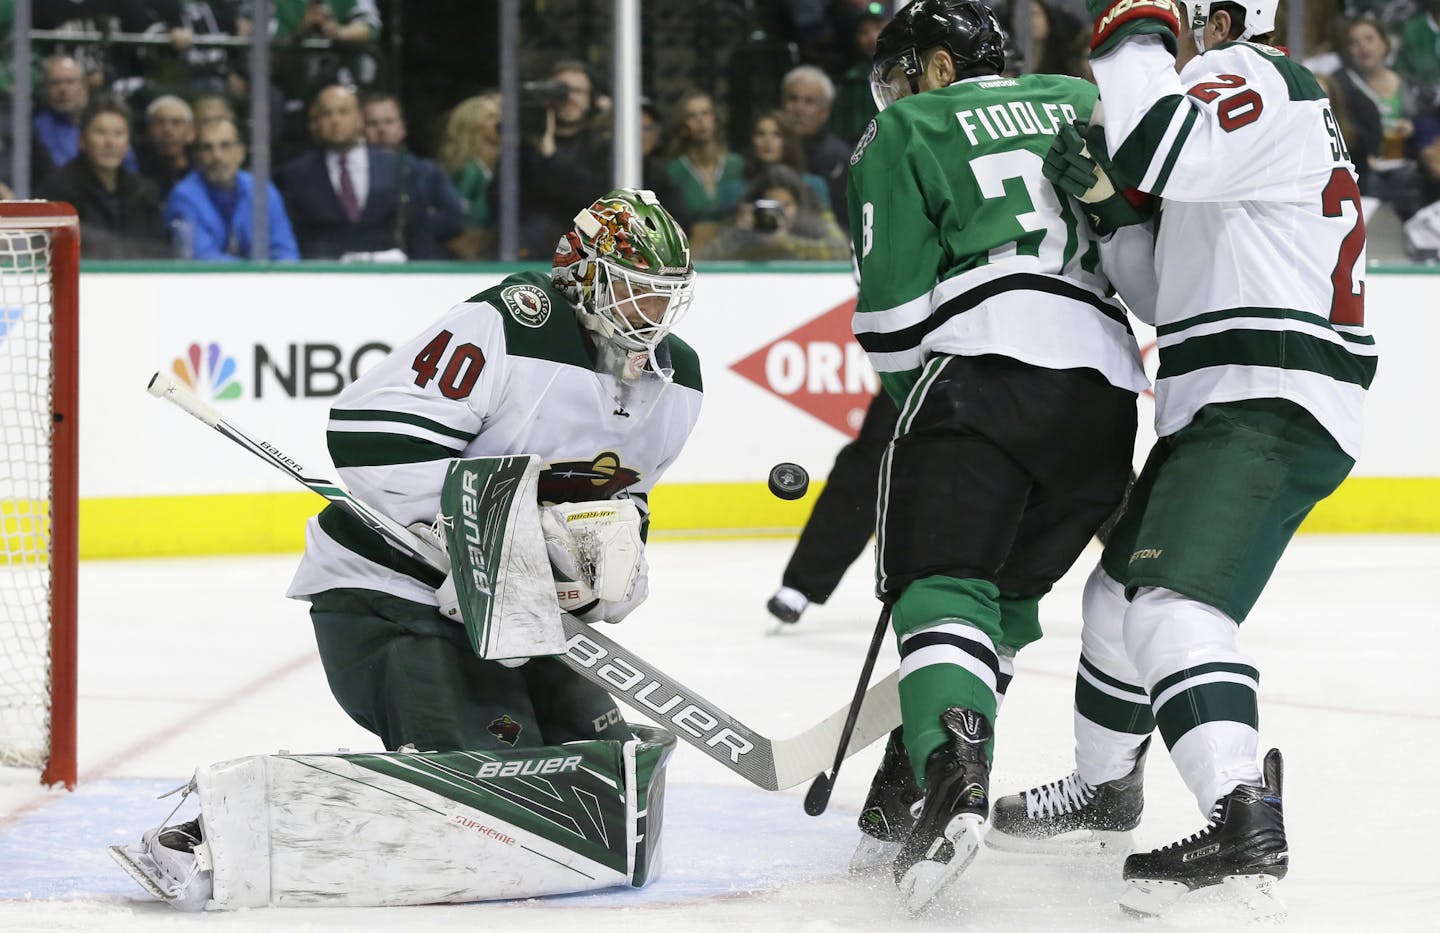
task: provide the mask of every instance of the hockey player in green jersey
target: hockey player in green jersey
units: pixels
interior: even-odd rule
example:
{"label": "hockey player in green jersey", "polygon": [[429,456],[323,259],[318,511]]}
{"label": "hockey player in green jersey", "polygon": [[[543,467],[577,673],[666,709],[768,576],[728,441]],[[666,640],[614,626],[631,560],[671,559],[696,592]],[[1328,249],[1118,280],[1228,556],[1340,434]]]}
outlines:
{"label": "hockey player in green jersey", "polygon": [[1224,884],[1263,914],[1282,910],[1270,891],[1289,866],[1281,803],[1282,757],[1273,749],[1259,762],[1258,667],[1238,647],[1238,634],[1299,523],[1349,473],[1361,442],[1363,400],[1376,368],[1375,344],[1364,327],[1365,232],[1353,165],[1326,96],[1310,72],[1270,44],[1278,0],[1173,3],[1094,0],[1093,66],[1104,106],[1104,126],[1088,128],[1088,160],[1078,131],[1063,132],[1051,163],[1056,183],[1087,200],[1098,189],[1133,187],[1163,200],[1153,262],[1158,294],[1132,304],[1153,306],[1159,339],[1155,444],[1085,591],[1082,653],[1076,683],[1077,770],[1067,777],[997,801],[990,842],[1036,846],[1075,835],[1127,833],[1141,818],[1143,764],[1150,733],[1158,727],[1174,763],[1208,820],[1200,831],[1171,845],[1127,858],[1125,908],[1155,914],[1190,890]]}
{"label": "hockey player in green jersey", "polygon": [[[626,498],[648,521],[647,495],[679,453],[699,416],[701,385],[696,354],[668,331],[689,305],[695,277],[685,234],[649,191],[620,189],[582,210],[558,245],[550,274],[520,273],[456,306],[345,389],[333,405],[328,432],[329,451],[342,480],[356,496],[402,524],[430,523],[436,516],[447,466],[458,457],[535,454],[543,461],[538,505]],[[409,561],[333,506],[308,523],[305,555],[288,594],[309,601],[318,645],[332,691],[348,714],[394,749],[408,744],[425,751],[504,749],[626,734],[612,699],[550,657],[513,668],[475,657],[462,626],[436,612],[448,593],[434,573]],[[642,547],[630,598],[607,604],[575,588],[574,566],[557,569],[560,606],[587,621],[618,622],[644,598],[648,584]]]}
{"label": "hockey player in green jersey", "polygon": [[[1037,605],[1123,497],[1133,449],[1137,392],[1148,385],[1125,313],[1102,271],[1099,245],[1071,202],[1041,176],[1042,160],[1061,126],[1091,116],[1096,89],[1079,79],[1039,75],[1005,78],[1002,29],[987,6],[958,0],[915,0],[885,27],[878,40],[872,84],[880,111],[851,156],[849,210],[861,285],[853,329],[902,414],[882,464],[877,523],[877,592],[889,607],[900,654],[904,749],[892,742],[862,816],[857,868],[891,853],[894,877],[912,910],[923,907],[972,860],[989,810],[988,783],[994,720],[1018,650],[1041,635]],[[924,789],[924,808],[913,822],[899,805],[917,796]]]}

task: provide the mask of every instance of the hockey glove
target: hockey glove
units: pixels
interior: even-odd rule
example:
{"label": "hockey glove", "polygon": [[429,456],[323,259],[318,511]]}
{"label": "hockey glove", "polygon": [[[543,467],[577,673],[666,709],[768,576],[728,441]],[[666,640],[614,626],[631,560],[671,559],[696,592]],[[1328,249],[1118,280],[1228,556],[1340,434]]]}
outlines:
{"label": "hockey glove", "polygon": [[648,592],[648,567],[640,537],[640,516],[634,504],[627,500],[608,500],[599,502],[571,503],[541,509],[541,525],[555,580],[556,599],[561,609],[587,622],[603,621],[618,622],[643,601]]}
{"label": "hockey glove", "polygon": [[1111,52],[1126,38],[1142,35],[1157,35],[1172,54],[1176,53],[1180,16],[1177,0],[1087,0],[1087,10],[1094,23],[1091,44],[1091,58],[1098,58]]}
{"label": "hockey glove", "polygon": [[1118,191],[1113,180],[1115,172],[1106,150],[1103,128],[1079,121],[1061,127],[1045,158],[1042,173],[1055,187],[1081,202],[1093,230],[1098,236],[1107,237],[1120,227],[1145,222],[1153,215],[1153,198],[1133,188]]}

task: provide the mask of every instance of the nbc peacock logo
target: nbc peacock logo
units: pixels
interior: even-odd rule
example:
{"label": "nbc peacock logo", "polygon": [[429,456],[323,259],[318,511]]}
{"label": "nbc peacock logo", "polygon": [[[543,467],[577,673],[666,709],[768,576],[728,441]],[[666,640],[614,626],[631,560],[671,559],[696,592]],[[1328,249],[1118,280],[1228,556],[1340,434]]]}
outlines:
{"label": "nbc peacock logo", "polygon": [[218,342],[210,342],[206,347],[193,342],[184,356],[176,357],[172,364],[172,371],[180,382],[192,391],[215,400],[226,400],[240,398],[243,389],[235,376],[238,370],[235,358],[225,354]]}

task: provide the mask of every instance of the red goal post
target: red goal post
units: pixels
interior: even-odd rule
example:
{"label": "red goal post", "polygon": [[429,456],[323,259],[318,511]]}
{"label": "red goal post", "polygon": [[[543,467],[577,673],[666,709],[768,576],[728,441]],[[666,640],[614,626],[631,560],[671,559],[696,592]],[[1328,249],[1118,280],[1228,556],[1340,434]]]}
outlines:
{"label": "red goal post", "polygon": [[40,768],[42,782],[73,787],[76,781],[76,650],[78,537],[78,313],[80,225],[74,208],[68,204],[39,201],[0,201],[0,766]]}

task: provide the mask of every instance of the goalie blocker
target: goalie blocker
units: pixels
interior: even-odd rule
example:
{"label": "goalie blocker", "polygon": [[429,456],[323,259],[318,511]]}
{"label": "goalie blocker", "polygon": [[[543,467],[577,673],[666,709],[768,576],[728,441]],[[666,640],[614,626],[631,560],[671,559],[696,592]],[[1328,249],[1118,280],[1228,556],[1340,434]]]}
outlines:
{"label": "goalie blocker", "polygon": [[151,830],[138,845],[110,846],[111,855],[147,890],[181,910],[218,910],[268,906],[396,906],[524,898],[577,892],[619,885],[641,887],[659,876],[665,764],[675,745],[675,735],[654,727],[630,726],[636,738],[626,741],[588,741],[505,752],[469,752],[251,756],[200,768],[184,791],[199,793],[200,823]]}

